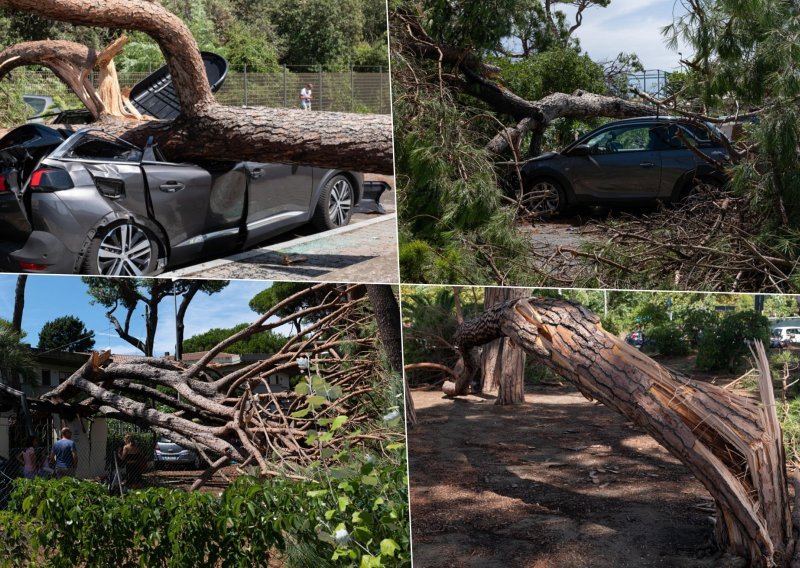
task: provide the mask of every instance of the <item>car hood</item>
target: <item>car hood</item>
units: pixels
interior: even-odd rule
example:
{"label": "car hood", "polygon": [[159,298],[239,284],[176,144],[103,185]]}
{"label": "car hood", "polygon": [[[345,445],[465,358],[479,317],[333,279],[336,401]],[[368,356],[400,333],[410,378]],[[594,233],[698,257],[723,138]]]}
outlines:
{"label": "car hood", "polygon": [[527,161],[530,162],[537,162],[546,161],[555,158],[563,156],[558,152],[549,151],[551,152],[545,152]]}

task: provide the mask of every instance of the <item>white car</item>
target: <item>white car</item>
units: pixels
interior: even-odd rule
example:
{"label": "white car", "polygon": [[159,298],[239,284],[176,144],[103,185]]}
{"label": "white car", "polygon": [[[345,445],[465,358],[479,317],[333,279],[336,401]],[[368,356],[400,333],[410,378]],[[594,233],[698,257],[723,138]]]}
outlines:
{"label": "white car", "polygon": [[777,327],[772,330],[773,336],[777,336],[782,340],[791,343],[800,343],[800,327]]}

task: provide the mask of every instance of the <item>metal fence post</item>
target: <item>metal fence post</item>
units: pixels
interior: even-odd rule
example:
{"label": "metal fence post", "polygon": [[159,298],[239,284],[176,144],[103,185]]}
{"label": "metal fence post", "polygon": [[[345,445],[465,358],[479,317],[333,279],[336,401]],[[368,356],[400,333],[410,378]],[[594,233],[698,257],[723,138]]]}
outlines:
{"label": "metal fence post", "polygon": [[245,62],[243,70],[244,74],[244,105],[248,107],[248,81],[247,66]]}
{"label": "metal fence post", "polygon": [[322,89],[322,81],[323,77],[322,72],[322,66],[320,65],[318,66],[319,72],[319,105],[318,110],[323,110],[322,103],[322,98],[323,94]]}
{"label": "metal fence post", "polygon": [[283,105],[284,107],[288,107],[288,103],[287,80],[287,67],[285,63],[283,66],[283,92],[284,90],[283,97],[284,100]]}
{"label": "metal fence post", "polygon": [[351,99],[351,112],[355,112],[355,99],[354,78],[354,74],[353,67],[354,66],[350,65],[350,77]]}
{"label": "metal fence post", "polygon": [[379,66],[379,94],[380,108],[380,112],[382,115],[384,111],[383,98],[383,71],[382,66]]}

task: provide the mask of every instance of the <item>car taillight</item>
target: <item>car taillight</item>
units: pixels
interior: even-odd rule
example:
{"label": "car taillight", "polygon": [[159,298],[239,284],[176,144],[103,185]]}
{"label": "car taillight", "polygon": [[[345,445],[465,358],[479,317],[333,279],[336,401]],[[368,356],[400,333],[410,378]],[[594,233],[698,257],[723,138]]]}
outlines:
{"label": "car taillight", "polygon": [[60,191],[58,190],[70,189],[74,187],[72,180],[68,173],[64,170],[53,168],[40,168],[32,173],[29,186],[32,191],[43,192]]}
{"label": "car taillight", "polygon": [[8,190],[8,185],[6,179],[4,175],[0,175],[0,193],[4,192]]}
{"label": "car taillight", "polygon": [[19,261],[18,263],[21,268],[25,270],[36,271],[42,271],[48,268],[48,265]]}

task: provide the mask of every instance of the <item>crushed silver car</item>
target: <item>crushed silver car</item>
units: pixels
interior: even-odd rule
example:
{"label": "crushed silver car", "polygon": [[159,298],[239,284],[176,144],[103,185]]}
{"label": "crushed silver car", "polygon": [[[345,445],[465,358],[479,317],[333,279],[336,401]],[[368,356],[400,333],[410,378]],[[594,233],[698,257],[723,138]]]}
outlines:
{"label": "crushed silver car", "polygon": [[94,128],[85,128],[73,133],[72,128],[27,124],[10,131],[0,142],[0,258],[4,258],[5,269],[12,272],[73,273],[130,276],[156,274],[165,268],[247,247],[310,221],[320,231],[348,225],[355,207],[368,202],[373,209],[380,210],[379,200],[385,184],[365,184],[361,173],[303,166],[249,162],[170,163],[150,140],[143,149]]}

